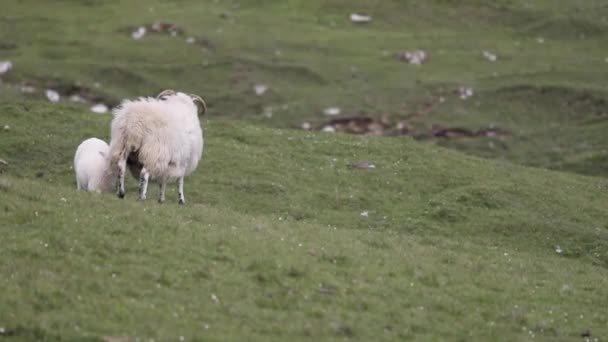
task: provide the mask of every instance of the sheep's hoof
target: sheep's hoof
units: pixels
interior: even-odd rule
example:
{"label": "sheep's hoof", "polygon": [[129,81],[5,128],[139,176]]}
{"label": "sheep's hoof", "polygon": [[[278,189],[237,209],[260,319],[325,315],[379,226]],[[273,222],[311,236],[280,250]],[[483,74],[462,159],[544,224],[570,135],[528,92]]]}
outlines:
{"label": "sheep's hoof", "polygon": [[139,199],[137,200],[141,201],[145,201],[146,199],[146,197],[144,197],[141,196],[137,198]]}
{"label": "sheep's hoof", "polygon": [[122,198],[121,199],[125,197],[125,193],[123,192],[118,192],[117,194],[118,198]]}
{"label": "sheep's hoof", "polygon": [[185,205],[186,203],[187,202],[183,199],[179,199],[178,204],[181,205]]}
{"label": "sheep's hoof", "polygon": [[162,204],[166,201],[163,199],[158,199],[158,203],[161,204]]}

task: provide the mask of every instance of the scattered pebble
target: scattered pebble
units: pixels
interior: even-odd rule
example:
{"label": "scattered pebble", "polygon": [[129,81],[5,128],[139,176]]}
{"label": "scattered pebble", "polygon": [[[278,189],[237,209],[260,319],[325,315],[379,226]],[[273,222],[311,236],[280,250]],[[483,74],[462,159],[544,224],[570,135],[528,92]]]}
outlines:
{"label": "scattered pebble", "polygon": [[63,197],[60,199],[62,202],[67,202],[67,199]]}
{"label": "scattered pebble", "polygon": [[71,102],[75,102],[80,103],[85,102],[84,98],[76,94],[74,94],[70,96],[69,99]]}
{"label": "scattered pebble", "polygon": [[459,95],[462,100],[466,100],[474,95],[474,90],[470,87],[461,86],[458,90]]}
{"label": "scattered pebble", "polygon": [[24,93],[31,93],[29,94],[36,92],[36,88],[30,85],[22,85],[20,88],[20,90]]}
{"label": "scattered pebble", "polygon": [[494,54],[490,52],[486,51],[482,51],[482,55],[488,60],[492,62],[495,62],[497,59],[497,55]]}
{"label": "scattered pebble", "polygon": [[360,213],[360,216],[365,217],[369,217],[369,213],[368,211],[364,211]]}
{"label": "scattered pebble", "polygon": [[47,89],[45,93],[48,100],[54,103],[59,102],[60,98],[60,97],[59,93],[53,90],[49,89]]}
{"label": "scattered pebble", "polygon": [[0,159],[0,164],[4,165],[8,165],[8,162],[3,159]]}
{"label": "scattered pebble", "polygon": [[4,334],[6,331],[4,327],[0,327],[0,334]]}
{"label": "scattered pebble", "polygon": [[258,84],[254,85],[254,90],[255,94],[259,96],[263,95],[267,91],[269,87],[267,85],[263,84]]}
{"label": "scattered pebble", "polygon": [[8,71],[12,69],[13,65],[12,62],[8,61],[0,61],[0,75],[7,73]]}
{"label": "scattered pebble", "polygon": [[539,37],[538,36],[537,41],[539,44],[543,44],[545,41],[543,37]]}
{"label": "scattered pebble", "polygon": [[558,245],[556,245],[555,248],[555,252],[559,254],[561,254],[563,252],[562,248]]}
{"label": "scattered pebble", "polygon": [[301,128],[302,126],[302,129],[306,130],[310,130],[312,127],[311,123],[309,122],[303,122]]}
{"label": "scattered pebble", "polygon": [[10,126],[8,125],[4,125],[3,129],[6,130],[10,130]]}
{"label": "scattered pebble", "polygon": [[371,22],[372,19],[371,16],[364,15],[355,13],[350,14],[350,18],[351,22],[356,23],[366,23]]}
{"label": "scattered pebble", "polygon": [[107,105],[103,104],[99,103],[101,104],[97,104],[91,107],[90,110],[95,113],[104,114],[102,113],[107,113],[109,109]]}
{"label": "scattered pebble", "polygon": [[323,110],[323,114],[329,116],[333,116],[338,115],[341,113],[341,109],[338,107],[328,107]]}
{"label": "scattered pebble", "polygon": [[334,127],[332,126],[326,126],[322,128],[322,132],[326,132],[333,133],[336,131]]}
{"label": "scattered pebble", "polygon": [[133,31],[131,35],[133,39],[138,40],[142,38],[143,38],[146,33],[146,28],[142,26],[143,27],[139,27],[134,31]]}
{"label": "scattered pebble", "polygon": [[218,303],[220,302],[218,297],[214,294],[211,294],[211,298],[214,302]]}
{"label": "scattered pebble", "polygon": [[363,169],[374,169],[376,168],[375,164],[365,161],[362,161],[358,162],[353,162],[348,164],[348,165],[350,168]]}
{"label": "scattered pebble", "polygon": [[186,43],[191,44],[193,44],[195,42],[195,38],[193,37],[189,37],[185,39]]}
{"label": "scattered pebble", "polygon": [[419,65],[423,64],[426,60],[427,60],[428,56],[426,52],[422,50],[414,50],[410,51],[405,51],[400,53],[399,55],[399,59],[406,62],[410,64]]}

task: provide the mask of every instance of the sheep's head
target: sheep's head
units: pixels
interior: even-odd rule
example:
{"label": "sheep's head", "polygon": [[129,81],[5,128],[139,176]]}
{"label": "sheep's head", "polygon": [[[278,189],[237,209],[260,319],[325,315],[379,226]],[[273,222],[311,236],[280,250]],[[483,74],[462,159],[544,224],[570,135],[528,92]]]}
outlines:
{"label": "sheep's head", "polygon": [[165,89],[167,90],[164,90],[160,93],[157,95],[156,99],[166,100],[166,97],[176,95],[177,93],[173,90],[169,89]]}
{"label": "sheep's head", "polygon": [[175,91],[170,89],[166,89],[159,93],[156,98],[160,100],[166,100],[171,97],[176,96],[182,100],[186,100],[187,99],[191,101],[197,107],[197,111],[199,115],[204,115],[207,109],[206,103],[200,96],[193,94],[187,94]]}
{"label": "sheep's head", "polygon": [[193,94],[189,94],[189,95],[196,106],[197,106],[199,115],[203,115],[206,113],[207,107],[205,102],[200,96]]}

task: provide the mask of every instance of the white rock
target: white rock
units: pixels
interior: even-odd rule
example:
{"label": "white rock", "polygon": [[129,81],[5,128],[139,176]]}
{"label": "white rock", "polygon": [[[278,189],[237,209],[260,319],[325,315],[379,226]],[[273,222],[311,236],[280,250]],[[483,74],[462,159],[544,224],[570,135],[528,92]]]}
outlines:
{"label": "white rock", "polygon": [[312,126],[309,122],[304,122],[303,124],[302,122],[301,128],[305,130],[309,130],[313,127]]}
{"label": "white rock", "polygon": [[13,65],[12,62],[8,61],[0,61],[0,75],[7,73],[8,71],[12,69]]}
{"label": "white rock", "polygon": [[91,107],[90,110],[95,113],[104,114],[102,113],[107,113],[109,109],[107,105],[100,103]]}
{"label": "white rock", "polygon": [[474,95],[474,91],[471,87],[467,87],[461,86],[458,91],[459,93],[460,98],[463,100],[465,100]]}
{"label": "white rock", "polygon": [[3,129],[6,130],[10,130],[10,126],[8,125],[4,125]]}
{"label": "white rock", "polygon": [[186,43],[191,44],[193,44],[195,42],[195,38],[193,37],[189,37],[186,39]]}
{"label": "white rock", "polygon": [[427,57],[428,57],[426,52],[422,50],[414,50],[412,51],[407,51],[403,52],[399,55],[400,59],[414,65],[420,65],[424,63],[427,59]]}
{"label": "white rock", "polygon": [[545,41],[543,37],[539,37],[538,36],[537,41],[539,44],[543,44]]}
{"label": "white rock", "polygon": [[486,51],[482,51],[482,55],[488,60],[492,62],[495,62],[497,59],[497,55],[494,54],[490,52]]}
{"label": "white rock", "polygon": [[329,116],[333,116],[338,115],[341,113],[341,109],[338,107],[328,107],[323,110],[323,114]]}
{"label": "white rock", "polygon": [[143,38],[146,33],[146,28],[144,27],[139,27],[134,31],[133,31],[131,35],[133,39],[138,40],[142,38]]}
{"label": "white rock", "polygon": [[368,211],[364,211],[360,213],[360,216],[364,217],[368,217],[369,216],[369,212]]}
{"label": "white rock", "polygon": [[371,21],[372,20],[371,16],[363,15],[355,13],[350,14],[350,18],[351,22],[356,23],[367,23]]}
{"label": "white rock", "polygon": [[555,252],[559,254],[561,254],[563,252],[562,248],[558,245],[556,245],[555,248]]}
{"label": "white rock", "polygon": [[323,133],[324,132],[334,133],[336,131],[334,127],[329,125],[322,128]]}
{"label": "white rock", "polygon": [[263,84],[258,84],[254,85],[254,90],[255,94],[259,96],[263,95],[267,91],[269,87],[267,85]]}
{"label": "white rock", "polygon": [[47,89],[45,93],[48,100],[54,103],[58,102],[60,100],[60,96],[56,91],[49,89]]}

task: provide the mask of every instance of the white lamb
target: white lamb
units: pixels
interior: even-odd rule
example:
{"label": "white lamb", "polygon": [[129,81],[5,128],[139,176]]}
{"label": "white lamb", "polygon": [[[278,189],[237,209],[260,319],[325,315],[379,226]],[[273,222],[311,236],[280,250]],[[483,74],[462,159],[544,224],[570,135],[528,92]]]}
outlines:
{"label": "white lamb", "polygon": [[101,192],[109,190],[109,181],[107,173],[109,170],[109,147],[107,143],[100,139],[96,138],[89,138],[82,142],[77,148],[74,159],[74,168],[76,175],[77,190]]}
{"label": "white lamb", "polygon": [[125,197],[124,178],[127,165],[135,177],[139,172],[139,200],[145,200],[149,179],[160,183],[159,203],[165,202],[166,182],[177,180],[179,204],[186,204],[183,189],[184,177],[191,174],[196,168],[202,156],[203,146],[203,134],[198,117],[206,112],[206,103],[198,96],[165,89],[155,98],[144,98],[123,101],[120,106],[113,111],[114,117],[111,126],[111,135],[110,154],[113,168],[117,166],[118,174],[117,195],[121,198]]}

